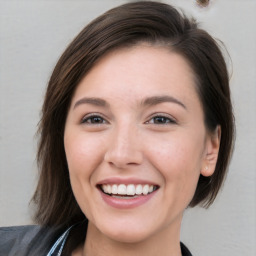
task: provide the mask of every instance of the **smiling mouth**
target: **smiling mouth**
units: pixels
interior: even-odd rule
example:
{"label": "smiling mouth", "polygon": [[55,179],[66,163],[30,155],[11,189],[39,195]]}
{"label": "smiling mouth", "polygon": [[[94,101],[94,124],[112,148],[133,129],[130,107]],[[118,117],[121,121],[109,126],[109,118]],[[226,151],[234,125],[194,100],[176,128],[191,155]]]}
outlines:
{"label": "smiling mouth", "polygon": [[159,188],[159,186],[148,184],[140,185],[142,184],[127,184],[129,185],[121,184],[103,184],[98,186],[103,193],[116,198],[126,199],[135,198],[141,196],[145,196],[150,194],[155,191]]}

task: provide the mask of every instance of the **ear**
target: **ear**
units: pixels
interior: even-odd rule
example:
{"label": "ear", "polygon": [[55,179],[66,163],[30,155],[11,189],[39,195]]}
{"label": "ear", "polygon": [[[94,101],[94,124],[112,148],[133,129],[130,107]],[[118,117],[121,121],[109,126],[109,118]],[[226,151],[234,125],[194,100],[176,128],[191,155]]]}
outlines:
{"label": "ear", "polygon": [[221,127],[218,125],[215,130],[215,131],[208,134],[206,140],[206,149],[202,167],[201,172],[202,175],[207,177],[212,175],[214,173],[216,166],[216,165],[218,158],[220,144],[221,138]]}

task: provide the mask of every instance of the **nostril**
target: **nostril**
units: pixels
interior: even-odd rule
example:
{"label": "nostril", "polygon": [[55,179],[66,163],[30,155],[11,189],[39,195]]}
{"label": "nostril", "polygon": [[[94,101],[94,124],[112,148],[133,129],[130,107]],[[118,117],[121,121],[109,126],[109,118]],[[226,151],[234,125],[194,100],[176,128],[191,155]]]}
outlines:
{"label": "nostril", "polygon": [[133,148],[113,148],[106,152],[104,157],[104,161],[108,163],[109,165],[118,167],[119,168],[124,168],[128,166],[137,165],[141,164],[143,160],[143,155],[141,151],[137,149]]}

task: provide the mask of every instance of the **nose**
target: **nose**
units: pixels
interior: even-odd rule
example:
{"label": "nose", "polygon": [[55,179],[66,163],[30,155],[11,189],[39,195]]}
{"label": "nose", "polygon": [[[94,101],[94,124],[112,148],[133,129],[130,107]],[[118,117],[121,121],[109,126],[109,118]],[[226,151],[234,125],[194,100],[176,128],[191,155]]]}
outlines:
{"label": "nose", "polygon": [[117,129],[113,130],[104,158],[105,161],[114,166],[121,169],[124,169],[133,165],[138,165],[142,163],[143,158],[143,154],[141,148],[140,138],[138,130],[136,127],[132,127],[120,127]]}

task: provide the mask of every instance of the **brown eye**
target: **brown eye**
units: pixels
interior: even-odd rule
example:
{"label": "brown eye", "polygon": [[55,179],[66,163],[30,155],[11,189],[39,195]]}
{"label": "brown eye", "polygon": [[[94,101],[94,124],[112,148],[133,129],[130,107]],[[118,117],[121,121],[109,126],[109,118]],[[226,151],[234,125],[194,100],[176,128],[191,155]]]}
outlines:
{"label": "brown eye", "polygon": [[85,117],[82,121],[83,124],[103,124],[107,122],[101,117],[99,116],[94,115],[96,116],[93,116]]}
{"label": "brown eye", "polygon": [[154,119],[154,123],[159,124],[165,124],[170,122],[170,120],[165,117],[155,117]]}
{"label": "brown eye", "polygon": [[210,1],[211,0],[196,0],[198,5],[202,7],[207,7],[209,5]]}
{"label": "brown eye", "polygon": [[146,123],[153,124],[158,124],[162,125],[171,124],[175,124],[176,122],[170,118],[163,116],[156,116],[152,118]]}

